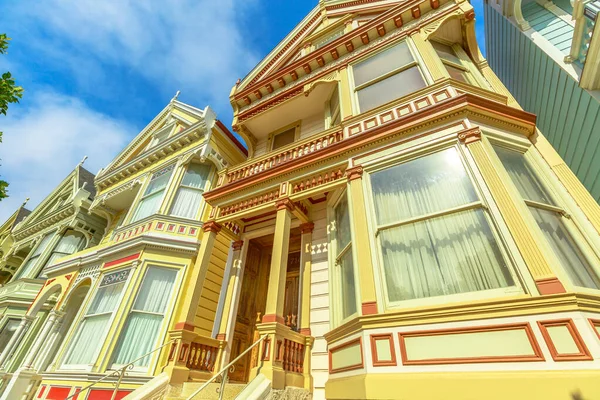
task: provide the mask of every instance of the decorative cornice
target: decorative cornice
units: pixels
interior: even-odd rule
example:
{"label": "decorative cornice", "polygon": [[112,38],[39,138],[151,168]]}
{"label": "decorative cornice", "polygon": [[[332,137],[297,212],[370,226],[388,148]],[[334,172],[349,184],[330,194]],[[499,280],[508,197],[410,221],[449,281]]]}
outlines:
{"label": "decorative cornice", "polygon": [[275,202],[275,206],[277,210],[277,211],[286,210],[291,211],[289,212],[294,211],[295,207],[294,203],[287,197],[279,199]]}
{"label": "decorative cornice", "polygon": [[361,179],[363,174],[363,167],[359,165],[352,167],[346,169],[346,173],[348,181],[351,181],[357,179]]}
{"label": "decorative cornice", "polygon": [[238,251],[242,249],[244,242],[243,240],[238,240],[240,241],[236,241],[232,242],[232,243],[231,247],[233,251]]}
{"label": "decorative cornice", "polygon": [[477,127],[459,133],[458,136],[459,141],[467,145],[481,140],[481,131],[479,127]]}
{"label": "decorative cornice", "polygon": [[312,233],[314,229],[314,223],[312,222],[307,222],[309,223],[304,223],[300,225],[300,229],[302,234]]}
{"label": "decorative cornice", "polygon": [[208,233],[213,232],[217,234],[221,231],[222,227],[222,225],[213,220],[205,223],[204,223],[203,227],[203,231]]}

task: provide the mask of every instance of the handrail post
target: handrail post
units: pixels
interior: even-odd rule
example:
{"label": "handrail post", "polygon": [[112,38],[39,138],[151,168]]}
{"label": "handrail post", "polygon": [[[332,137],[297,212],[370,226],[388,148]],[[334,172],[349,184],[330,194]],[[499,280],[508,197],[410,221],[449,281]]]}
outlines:
{"label": "handrail post", "polygon": [[115,400],[122,380],[126,370],[129,365],[126,366],[121,368],[120,370],[118,379],[116,383],[115,388],[111,397],[111,400]]}

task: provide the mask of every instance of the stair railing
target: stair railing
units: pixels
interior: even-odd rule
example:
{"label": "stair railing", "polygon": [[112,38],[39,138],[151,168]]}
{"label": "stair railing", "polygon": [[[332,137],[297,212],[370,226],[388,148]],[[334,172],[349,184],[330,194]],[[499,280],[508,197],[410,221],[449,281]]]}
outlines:
{"label": "stair railing", "polygon": [[121,367],[115,370],[105,374],[105,375],[88,385],[81,389],[77,390],[71,395],[65,398],[65,400],[69,400],[108,378],[113,377],[117,377],[117,381],[110,400],[115,400],[121,383],[128,369],[134,369],[135,363],[145,358],[159,350],[169,345],[178,339],[174,339],[156,348]]}
{"label": "stair railing", "polygon": [[233,371],[234,364],[247,354],[251,350],[266,339],[268,335],[264,335],[256,341],[243,352],[239,355],[232,361],[224,367],[210,379],[201,386],[189,396],[188,396],[186,400],[190,400],[198,394],[203,390],[210,384],[216,381],[221,375],[222,377],[221,383],[219,391],[219,400],[222,400],[223,398],[225,386],[228,380],[228,374]]}

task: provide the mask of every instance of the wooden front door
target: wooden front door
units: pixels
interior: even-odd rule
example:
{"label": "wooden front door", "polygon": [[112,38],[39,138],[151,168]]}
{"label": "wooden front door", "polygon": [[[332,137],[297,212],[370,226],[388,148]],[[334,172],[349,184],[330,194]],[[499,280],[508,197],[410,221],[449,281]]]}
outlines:
{"label": "wooden front door", "polygon": [[[234,359],[248,348],[253,343],[255,327],[256,323],[260,321],[265,308],[270,258],[269,252],[254,242],[250,240],[242,281],[242,286],[239,301],[232,345],[232,350],[230,360]],[[235,369],[229,376],[231,381],[242,382],[247,382],[249,373],[251,368],[250,361],[252,352],[249,352],[234,365]]]}

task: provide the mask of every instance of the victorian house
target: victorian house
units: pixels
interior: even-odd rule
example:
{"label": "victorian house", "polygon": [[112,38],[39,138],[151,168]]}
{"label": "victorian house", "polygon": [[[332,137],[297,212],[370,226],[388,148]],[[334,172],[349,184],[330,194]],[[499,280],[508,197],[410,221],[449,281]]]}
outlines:
{"label": "victorian house", "polygon": [[[10,365],[19,367],[2,388],[2,399],[64,399],[69,398],[102,399],[121,398],[159,373],[166,363],[173,340],[167,333],[179,326],[182,311],[192,298],[201,302],[191,320],[197,328],[195,335],[186,336],[198,346],[221,346],[212,333],[230,240],[225,227],[221,238],[211,245],[210,266],[202,278],[205,289],[195,294],[192,283],[197,281],[196,255],[211,225],[204,226],[210,210],[202,196],[214,183],[218,172],[246,160],[246,150],[217,118],[210,108],[199,109],[180,102],[175,97],[94,180],[90,174],[86,194],[86,215],[100,215],[99,225],[92,230],[87,225],[73,224],[73,230],[86,232],[84,245],[77,243],[77,250],[49,256],[34,269],[26,261],[19,277],[37,276],[43,270],[44,281],[34,281],[29,304],[23,309],[19,327],[13,336],[26,338],[11,341],[2,356]],[[21,231],[33,238],[32,225],[36,220],[37,209],[14,234],[20,245],[23,241]],[[111,372],[124,366],[127,374],[111,376]],[[62,238],[72,234],[68,227],[61,231]],[[12,349],[18,350],[21,358],[10,357]],[[67,206],[62,197],[63,204],[50,206],[57,210]],[[43,236],[35,248],[40,248],[47,239]],[[34,249],[30,258],[42,253]],[[27,321],[39,321],[34,328]],[[81,203],[82,195],[75,196]]]}
{"label": "victorian house", "polygon": [[486,0],[484,6],[487,56],[491,67],[523,108],[537,115],[537,125],[551,144],[596,201],[600,202],[600,83],[600,25],[599,21],[600,1],[586,0]]}
{"label": "victorian house", "polygon": [[21,365],[31,363],[33,358],[27,356],[29,348],[39,335],[43,326],[50,319],[57,300],[57,296],[48,296],[40,300],[38,295],[48,282],[48,270],[57,260],[78,251],[99,244],[105,232],[106,220],[101,214],[90,212],[90,207],[95,198],[94,175],[82,167],[82,162],[31,212],[23,206],[16,211],[2,227],[0,235],[0,247],[3,254],[0,263],[0,275],[3,283],[0,289],[0,369],[3,390]]}

